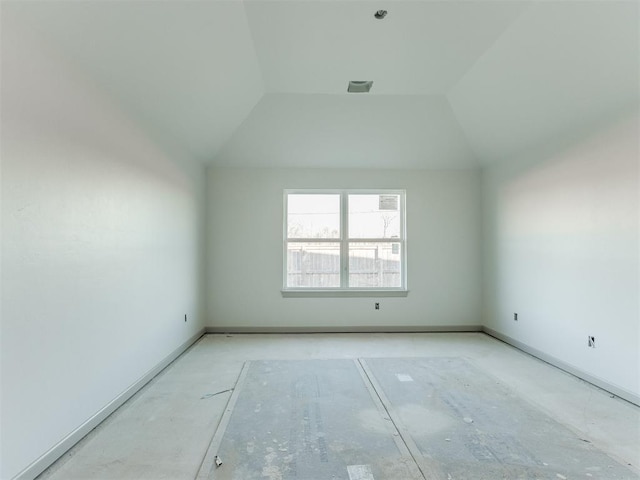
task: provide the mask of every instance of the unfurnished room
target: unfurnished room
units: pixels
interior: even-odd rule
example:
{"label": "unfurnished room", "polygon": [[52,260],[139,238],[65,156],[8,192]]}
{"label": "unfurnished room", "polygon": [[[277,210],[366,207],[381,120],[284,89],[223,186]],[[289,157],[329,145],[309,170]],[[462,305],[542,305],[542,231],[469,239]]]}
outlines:
{"label": "unfurnished room", "polygon": [[0,480],[363,480],[640,479],[640,1],[628,0],[0,0]]}

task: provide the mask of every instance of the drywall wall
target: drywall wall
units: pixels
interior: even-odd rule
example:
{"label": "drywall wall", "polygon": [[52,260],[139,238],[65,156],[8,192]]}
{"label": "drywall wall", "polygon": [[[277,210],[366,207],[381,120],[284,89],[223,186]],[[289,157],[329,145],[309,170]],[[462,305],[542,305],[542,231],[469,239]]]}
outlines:
{"label": "drywall wall", "polygon": [[[483,172],[484,236],[484,324],[490,328],[610,385],[636,395],[640,394],[639,221],[638,118],[633,114],[577,139],[533,152],[525,157],[489,167]],[[595,336],[595,348],[588,348],[588,336]]]}
{"label": "drywall wall", "polygon": [[2,28],[2,254],[1,394],[2,456],[0,479],[13,479],[202,329],[200,296],[204,180],[204,169],[179,160],[157,147],[115,103],[70,63],[12,20],[4,9]]}
{"label": "drywall wall", "polygon": [[[220,328],[319,328],[414,327],[479,325],[480,289],[480,238],[479,172],[475,170],[430,171],[426,170],[270,169],[210,168],[208,170],[207,275],[208,326]],[[406,188],[408,275],[409,296],[400,298],[283,298],[281,294],[283,271],[283,190],[289,188]],[[379,311],[374,310],[374,302],[382,303]]]}

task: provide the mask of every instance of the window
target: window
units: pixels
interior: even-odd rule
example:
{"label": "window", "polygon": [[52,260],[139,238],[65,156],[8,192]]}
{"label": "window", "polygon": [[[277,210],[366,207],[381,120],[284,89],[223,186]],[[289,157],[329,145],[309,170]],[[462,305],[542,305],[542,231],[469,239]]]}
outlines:
{"label": "window", "polygon": [[405,192],[398,190],[382,190],[372,191],[350,190],[341,191],[287,190],[284,196],[284,284],[283,293],[339,293],[353,294],[406,292]]}

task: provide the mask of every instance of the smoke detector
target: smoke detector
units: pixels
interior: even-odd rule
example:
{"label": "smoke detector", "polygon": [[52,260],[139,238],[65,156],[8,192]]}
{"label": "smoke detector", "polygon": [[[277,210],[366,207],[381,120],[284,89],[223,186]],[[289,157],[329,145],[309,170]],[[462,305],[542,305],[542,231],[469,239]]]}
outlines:
{"label": "smoke detector", "polygon": [[347,92],[351,93],[368,93],[372,87],[373,81],[349,81]]}
{"label": "smoke detector", "polygon": [[386,10],[382,10],[382,9],[375,12],[374,16],[377,19],[384,19],[388,12]]}

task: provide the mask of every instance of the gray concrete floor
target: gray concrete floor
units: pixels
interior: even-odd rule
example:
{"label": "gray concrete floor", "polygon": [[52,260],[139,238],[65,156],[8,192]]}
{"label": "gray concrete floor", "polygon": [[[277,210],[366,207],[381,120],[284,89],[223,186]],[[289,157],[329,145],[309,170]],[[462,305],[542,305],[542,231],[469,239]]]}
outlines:
{"label": "gray concrete floor", "polygon": [[349,334],[205,335],[190,349],[40,476],[41,480],[102,479],[149,479],[194,480],[230,395],[238,376],[245,360],[325,359],[391,357],[465,357],[510,387],[515,393],[619,462],[633,465],[633,471],[640,474],[640,408],[630,404],[484,334],[478,333],[427,333],[421,334]]}

